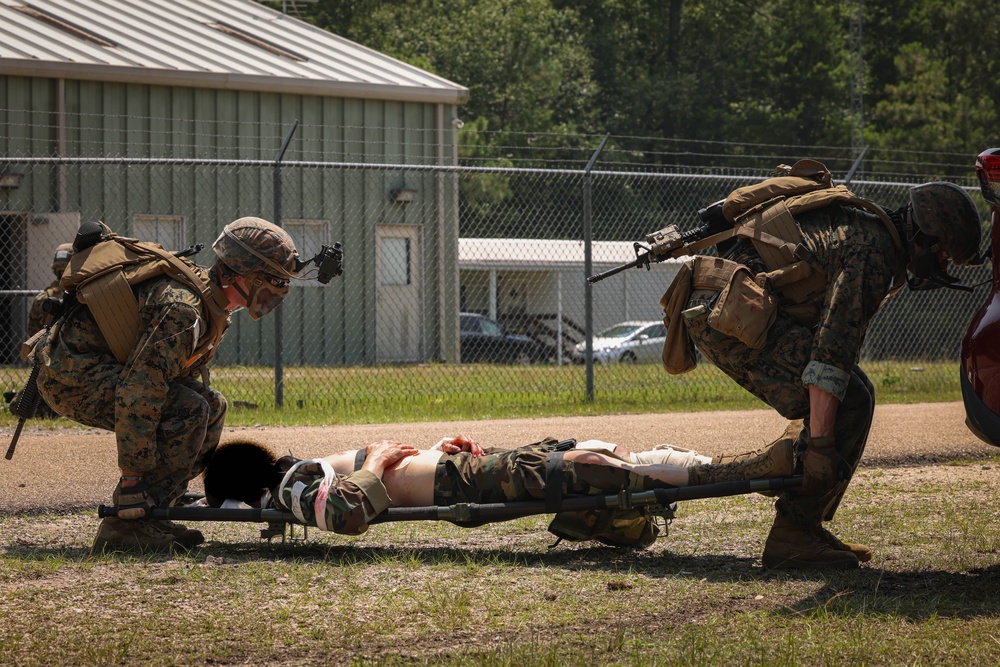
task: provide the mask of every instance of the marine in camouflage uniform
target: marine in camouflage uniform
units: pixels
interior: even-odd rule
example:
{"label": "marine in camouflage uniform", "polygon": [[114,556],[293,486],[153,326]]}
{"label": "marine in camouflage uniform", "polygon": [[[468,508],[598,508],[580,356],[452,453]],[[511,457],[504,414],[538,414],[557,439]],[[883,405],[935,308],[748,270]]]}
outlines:
{"label": "marine in camouflage uniform", "polygon": [[61,244],[56,248],[53,258],[52,269],[55,279],[47,288],[34,297],[29,310],[27,333],[29,338],[39,331],[48,324],[50,318],[44,309],[44,304],[47,299],[62,299],[64,292],[59,281],[74,252],[72,244]]}
{"label": "marine in camouflage uniform", "polygon": [[[39,366],[38,386],[41,397],[61,414],[83,424],[115,432],[122,479],[113,494],[114,504],[130,508],[130,513],[103,520],[94,549],[139,547],[153,549],[188,548],[204,541],[201,533],[170,522],[134,519],[143,518],[147,507],[171,505],[185,492],[189,481],[201,473],[221,438],[227,406],[225,397],[198,378],[212,353],[195,355],[200,335],[208,331],[201,296],[189,286],[163,275],[139,283],[132,288],[139,306],[139,337],[124,364],[117,360],[89,308],[80,304],[55,323],[35,347],[35,358]],[[229,224],[213,246],[219,259],[208,272],[214,290],[221,290],[231,309],[246,305],[254,320],[274,308],[288,291],[288,279],[299,270],[298,255],[287,232],[259,218],[244,218]]]}
{"label": "marine in camouflage uniform", "polygon": [[[870,430],[875,404],[874,387],[857,363],[867,327],[894,286],[893,279],[905,266],[914,272],[915,259],[931,253],[937,271],[946,258],[961,264],[975,257],[980,239],[978,216],[969,196],[951,184],[931,184],[939,187],[911,194],[911,205],[894,213],[894,219],[908,250],[896,246],[885,224],[877,216],[853,207],[831,206],[801,214],[794,218],[813,263],[828,276],[827,289],[814,300],[819,307],[819,324],[809,328],[783,312],[780,292],[778,313],[763,347],[755,349],[710,327],[705,314],[685,319],[688,334],[701,354],[742,386],[790,420],[797,420],[778,442],[794,440],[800,471],[823,435],[825,475],[824,483],[809,489],[782,492],[776,503],[776,518],[764,550],[765,567],[849,568],[871,559],[871,550],[864,545],[844,543],[823,527],[822,522],[831,520],[861,459]],[[837,403],[832,433],[811,435],[811,387],[815,396],[831,396]],[[747,266],[755,274],[767,270],[752,243],[743,239],[729,251],[727,258]],[[913,206],[930,197],[953,206],[949,211],[924,212],[922,218],[912,213]],[[686,307],[712,306],[720,292],[694,289]]]}
{"label": "marine in camouflage uniform", "polygon": [[[197,380],[201,365],[185,366],[194,351],[199,330],[203,328],[200,297],[192,289],[172,279],[163,277],[143,282],[133,290],[139,303],[141,335],[126,364],[118,363],[88,308],[82,307],[55,324],[35,353],[40,366],[38,384],[41,396],[61,414],[82,424],[115,432],[118,449],[118,466],[123,469],[142,472],[153,505],[169,505],[186,491],[187,482],[199,474],[221,436],[227,406],[224,395]],[[117,488],[113,500],[119,502]]]}
{"label": "marine in camouflage uniform", "polygon": [[[59,280],[73,254],[73,244],[60,244],[56,249],[53,259],[52,269],[55,279],[46,289],[38,293],[34,298],[29,309],[27,332],[29,338],[51,323],[51,317],[45,310],[45,304],[50,300],[61,300],[65,292],[60,285]],[[39,401],[34,416],[40,418],[53,418],[58,416],[46,402]],[[16,394],[11,397],[10,404],[14,405]]]}

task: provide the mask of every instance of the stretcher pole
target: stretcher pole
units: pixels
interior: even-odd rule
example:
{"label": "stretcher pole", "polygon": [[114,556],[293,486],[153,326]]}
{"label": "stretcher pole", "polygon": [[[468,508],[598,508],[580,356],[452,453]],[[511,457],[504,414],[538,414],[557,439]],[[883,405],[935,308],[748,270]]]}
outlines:
{"label": "stretcher pole", "polygon": [[[641,492],[610,495],[576,496],[563,498],[558,511],[600,509],[622,509],[652,505],[668,506],[673,502],[765,492],[777,492],[801,488],[802,476],[781,478],[724,482],[694,486],[657,489]],[[474,526],[552,512],[543,500],[499,503],[462,503],[446,506],[391,508],[371,520],[370,524],[404,521],[449,521],[464,526]],[[290,511],[274,509],[232,509],[186,506],[151,509],[151,518],[184,521],[253,522],[263,523],[283,522],[291,524],[300,523]],[[117,516],[118,507],[101,505],[97,510],[100,518]]]}

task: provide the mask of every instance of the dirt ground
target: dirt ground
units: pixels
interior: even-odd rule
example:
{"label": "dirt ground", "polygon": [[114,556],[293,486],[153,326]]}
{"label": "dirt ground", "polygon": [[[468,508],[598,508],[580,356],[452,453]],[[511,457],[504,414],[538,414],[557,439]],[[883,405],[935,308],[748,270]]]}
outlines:
{"label": "dirt ground", "polygon": [[[639,452],[663,442],[694,449],[709,455],[753,449],[771,441],[783,431],[786,422],[770,410],[747,411],[566,417],[507,420],[363,425],[317,427],[227,428],[222,442],[238,437],[252,437],[281,453],[290,450],[297,456],[307,458],[360,447],[382,439],[398,439],[426,448],[445,435],[465,434],[488,446],[513,447],[551,436],[558,438],[597,439],[624,444]],[[91,428],[44,430],[28,422],[12,461],[0,460],[0,513],[88,508],[106,502],[117,478],[114,436]],[[980,459],[992,456],[998,451],[977,439],[966,427],[961,402],[878,406],[862,466],[883,467],[935,463],[958,458]],[[14,429],[0,427],[0,441],[5,452]],[[191,490],[201,490],[196,481]]]}

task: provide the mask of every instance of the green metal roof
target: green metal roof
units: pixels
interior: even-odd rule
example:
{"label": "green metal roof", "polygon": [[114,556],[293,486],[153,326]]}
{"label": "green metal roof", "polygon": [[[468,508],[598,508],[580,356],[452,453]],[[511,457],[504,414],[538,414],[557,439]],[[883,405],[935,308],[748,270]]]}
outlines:
{"label": "green metal roof", "polygon": [[469,89],[248,0],[32,0],[28,2],[0,0],[0,74],[35,77],[62,78],[371,99],[460,104],[468,100]]}

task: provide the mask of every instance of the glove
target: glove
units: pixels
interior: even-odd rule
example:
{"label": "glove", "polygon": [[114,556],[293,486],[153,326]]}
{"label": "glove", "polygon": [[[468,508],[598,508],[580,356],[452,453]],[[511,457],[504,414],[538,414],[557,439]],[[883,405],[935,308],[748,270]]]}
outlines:
{"label": "glove", "polygon": [[118,518],[125,520],[133,520],[146,518],[150,516],[153,503],[148,494],[148,488],[144,480],[123,489],[122,482],[125,478],[121,479],[117,490]]}
{"label": "glove", "polygon": [[802,491],[806,493],[821,493],[831,488],[838,480],[841,457],[835,446],[834,435],[818,437],[805,437],[807,447],[802,456]]}

